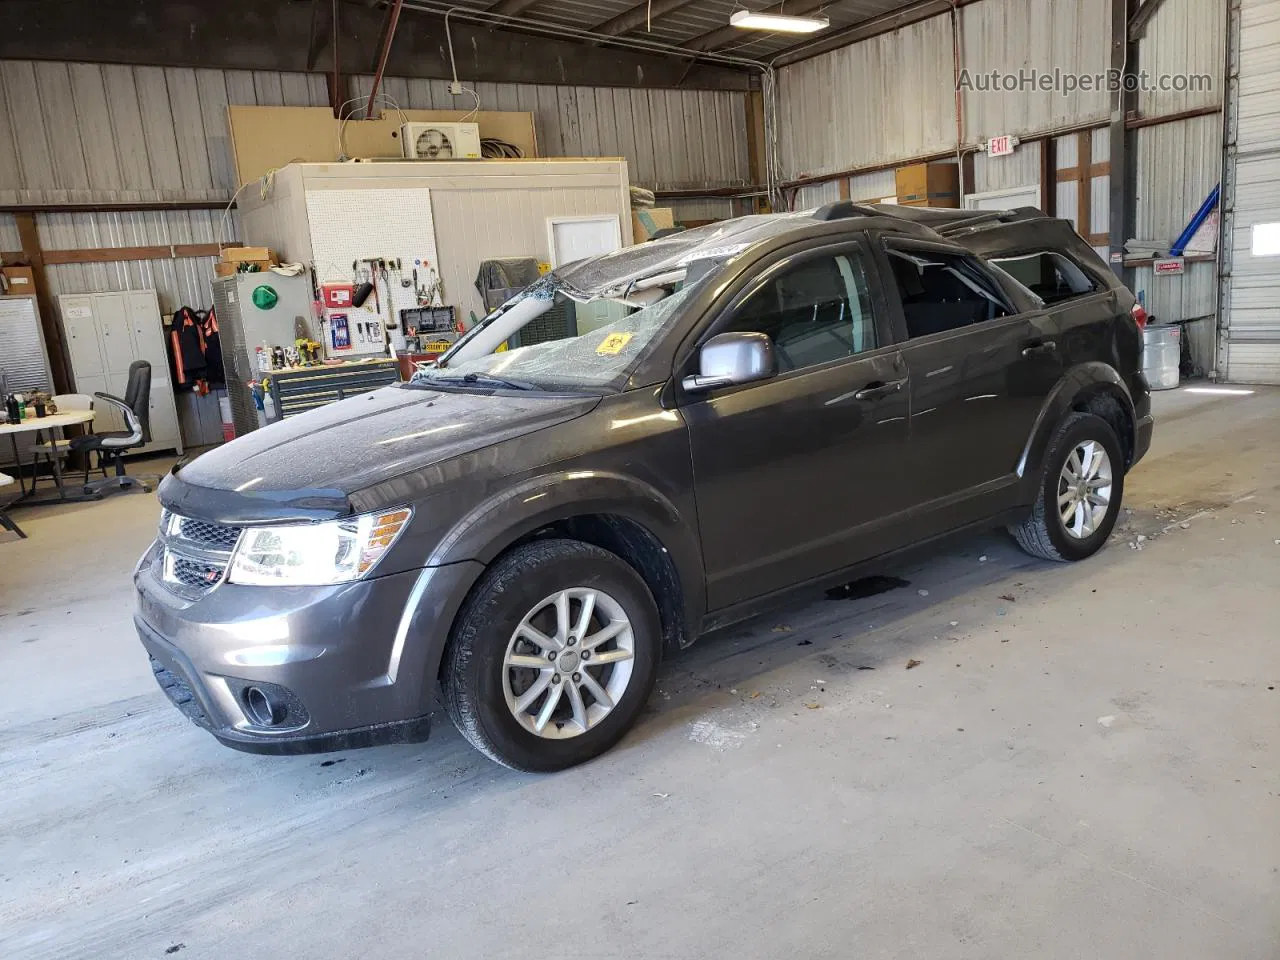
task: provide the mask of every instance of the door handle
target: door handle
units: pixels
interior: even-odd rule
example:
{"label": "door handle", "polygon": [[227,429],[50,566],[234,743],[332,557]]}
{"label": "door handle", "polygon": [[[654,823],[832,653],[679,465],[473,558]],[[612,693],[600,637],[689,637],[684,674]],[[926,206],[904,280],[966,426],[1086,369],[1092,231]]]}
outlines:
{"label": "door handle", "polygon": [[898,380],[883,382],[874,382],[854,393],[854,399],[862,401],[875,400],[899,391],[908,381],[904,378]]}
{"label": "door handle", "polygon": [[1021,352],[1023,357],[1028,358],[1053,353],[1056,349],[1056,342],[1053,340],[1044,340],[1025,346]]}

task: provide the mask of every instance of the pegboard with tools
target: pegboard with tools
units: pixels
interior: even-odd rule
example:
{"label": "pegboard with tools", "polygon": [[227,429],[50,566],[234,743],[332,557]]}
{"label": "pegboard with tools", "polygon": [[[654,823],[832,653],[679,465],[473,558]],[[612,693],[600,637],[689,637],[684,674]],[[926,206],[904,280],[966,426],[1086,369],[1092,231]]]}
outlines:
{"label": "pegboard with tools", "polygon": [[[405,336],[400,311],[448,304],[438,265],[429,189],[423,188],[371,188],[315,191],[306,194],[316,285],[323,292],[325,349],[330,357],[351,357],[384,353],[384,331],[397,353],[405,350]],[[349,305],[327,294],[333,285],[351,285],[352,297]]]}

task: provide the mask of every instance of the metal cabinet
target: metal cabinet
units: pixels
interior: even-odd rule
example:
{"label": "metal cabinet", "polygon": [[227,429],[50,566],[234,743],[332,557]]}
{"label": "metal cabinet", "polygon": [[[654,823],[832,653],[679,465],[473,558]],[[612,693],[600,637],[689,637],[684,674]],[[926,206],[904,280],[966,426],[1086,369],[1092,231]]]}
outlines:
{"label": "metal cabinet", "polygon": [[[152,375],[149,407],[151,442],[130,452],[148,452],[172,450],[182,454],[182,442],[175,399],[169,377],[169,365],[160,313],[155,291],[128,291],[96,294],[69,294],[58,297],[77,391],[89,394],[104,392],[122,398],[126,392],[129,366],[136,359],[150,362]],[[125,428],[115,411],[99,404],[94,429],[99,432]]]}

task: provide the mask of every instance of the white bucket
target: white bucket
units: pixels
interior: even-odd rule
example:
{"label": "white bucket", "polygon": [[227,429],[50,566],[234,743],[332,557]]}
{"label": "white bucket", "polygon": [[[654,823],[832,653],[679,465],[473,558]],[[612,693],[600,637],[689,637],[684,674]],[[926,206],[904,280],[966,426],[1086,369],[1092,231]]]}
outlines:
{"label": "white bucket", "polygon": [[1180,378],[1180,349],[1182,328],[1176,325],[1149,325],[1144,329],[1143,339],[1144,343],[1142,363],[1143,373],[1152,389],[1172,389],[1179,386]]}

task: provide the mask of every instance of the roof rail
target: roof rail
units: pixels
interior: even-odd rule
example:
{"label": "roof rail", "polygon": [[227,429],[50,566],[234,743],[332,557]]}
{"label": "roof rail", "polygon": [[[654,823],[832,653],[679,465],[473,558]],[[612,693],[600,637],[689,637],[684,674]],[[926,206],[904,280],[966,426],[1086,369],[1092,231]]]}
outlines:
{"label": "roof rail", "polygon": [[883,216],[882,212],[869,205],[842,200],[819,207],[813,212],[813,219],[820,221],[828,221],[863,216]]}

